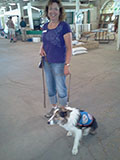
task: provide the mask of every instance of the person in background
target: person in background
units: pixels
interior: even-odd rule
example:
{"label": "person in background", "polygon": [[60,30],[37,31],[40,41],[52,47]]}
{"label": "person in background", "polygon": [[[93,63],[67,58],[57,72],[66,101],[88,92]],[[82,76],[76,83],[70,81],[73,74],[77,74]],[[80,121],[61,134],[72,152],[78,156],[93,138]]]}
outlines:
{"label": "person in background", "polygon": [[40,49],[40,54],[43,58],[43,64],[46,77],[46,82],[48,91],[48,95],[52,106],[51,110],[45,116],[45,117],[50,118],[52,115],[54,111],[58,106],[58,101],[59,99],[59,104],[61,108],[65,109],[65,108],[67,104],[67,97],[66,76],[70,74],[70,70],[69,69],[72,51],[72,35],[70,27],[64,20],[65,18],[65,14],[64,9],[60,1],[61,0],[49,0],[47,5],[45,9],[45,13],[49,21],[48,23],[44,24],[42,32],[42,39],[43,43]]}
{"label": "person in background", "polygon": [[8,31],[10,39],[10,42],[15,42],[15,28],[14,24],[12,20],[12,17],[10,15],[8,22],[6,24],[8,27]]}
{"label": "person in background", "polygon": [[21,31],[22,41],[26,41],[26,23],[23,18],[24,17],[21,17],[20,28],[21,26]]}

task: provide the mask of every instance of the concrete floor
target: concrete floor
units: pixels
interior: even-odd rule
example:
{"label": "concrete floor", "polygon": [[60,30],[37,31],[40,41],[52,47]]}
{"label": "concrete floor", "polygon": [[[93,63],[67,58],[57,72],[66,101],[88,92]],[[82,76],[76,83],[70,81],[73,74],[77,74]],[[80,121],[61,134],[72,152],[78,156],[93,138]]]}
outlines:
{"label": "concrete floor", "polygon": [[76,107],[87,110],[96,117],[99,126],[97,135],[84,137],[77,156],[72,156],[71,151],[72,150],[73,138],[66,137],[66,131],[58,126],[48,126],[47,121],[44,117],[44,115],[51,107],[47,98],[47,108],[43,109],[43,97],[42,84],[41,71],[38,67],[39,57],[39,44],[30,42],[22,43],[24,42],[19,42],[12,44],[6,39],[0,39],[0,160],[89,160],[120,160],[120,51],[116,51],[116,41],[106,45],[100,45],[99,49],[92,50],[85,54],[72,57],[71,68],[72,77],[71,86],[70,106]]}

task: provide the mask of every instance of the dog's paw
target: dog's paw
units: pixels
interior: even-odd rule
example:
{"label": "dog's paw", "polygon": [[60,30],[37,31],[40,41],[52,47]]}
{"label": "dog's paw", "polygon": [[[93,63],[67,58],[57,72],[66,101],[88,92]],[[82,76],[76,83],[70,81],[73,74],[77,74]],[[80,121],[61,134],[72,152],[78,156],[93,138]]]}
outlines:
{"label": "dog's paw", "polygon": [[78,151],[78,148],[73,148],[72,151],[72,155],[77,155]]}
{"label": "dog's paw", "polygon": [[67,136],[72,136],[72,134],[69,130],[67,133]]}

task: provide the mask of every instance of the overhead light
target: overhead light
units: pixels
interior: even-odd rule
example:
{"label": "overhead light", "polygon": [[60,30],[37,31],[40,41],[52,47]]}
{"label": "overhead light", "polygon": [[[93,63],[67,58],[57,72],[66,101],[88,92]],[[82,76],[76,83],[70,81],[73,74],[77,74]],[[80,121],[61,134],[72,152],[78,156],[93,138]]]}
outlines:
{"label": "overhead light", "polygon": [[30,1],[28,0],[22,0],[26,2],[26,1]]}
{"label": "overhead light", "polygon": [[15,3],[9,3],[9,5],[13,6],[17,4]]}
{"label": "overhead light", "polygon": [[7,7],[2,6],[1,9],[5,9]]}

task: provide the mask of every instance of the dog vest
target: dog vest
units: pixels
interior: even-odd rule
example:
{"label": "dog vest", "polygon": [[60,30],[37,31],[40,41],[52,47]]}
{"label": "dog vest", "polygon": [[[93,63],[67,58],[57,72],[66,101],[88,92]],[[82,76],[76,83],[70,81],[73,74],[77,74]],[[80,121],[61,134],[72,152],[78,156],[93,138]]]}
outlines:
{"label": "dog vest", "polygon": [[89,114],[89,113],[84,111],[80,111],[80,117],[77,123],[77,126],[80,127],[87,127],[91,125],[93,121],[93,116]]}

